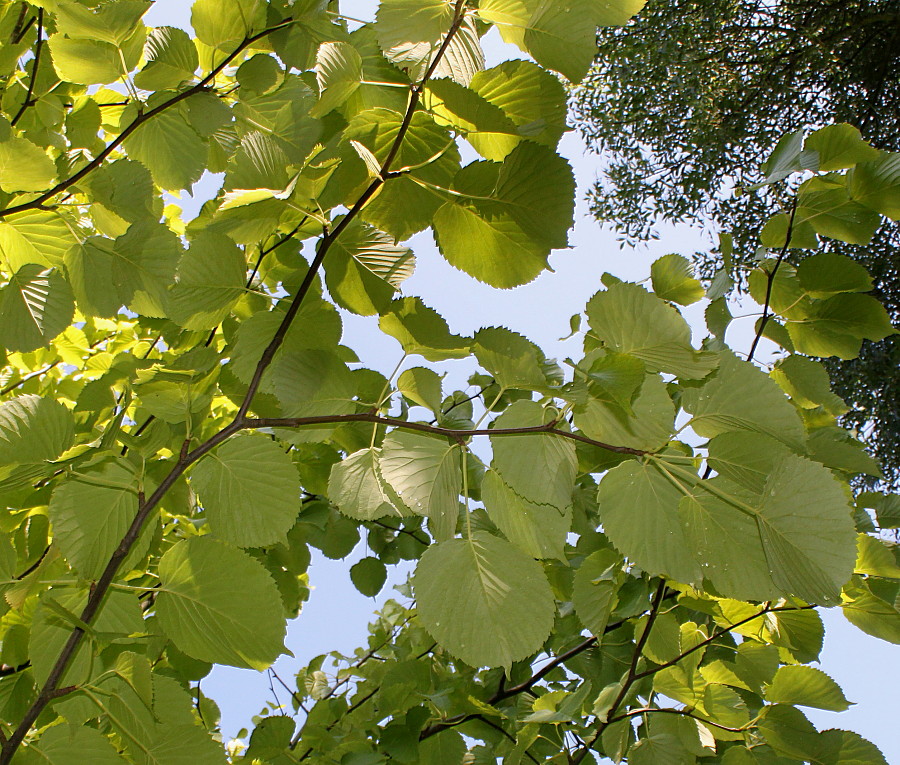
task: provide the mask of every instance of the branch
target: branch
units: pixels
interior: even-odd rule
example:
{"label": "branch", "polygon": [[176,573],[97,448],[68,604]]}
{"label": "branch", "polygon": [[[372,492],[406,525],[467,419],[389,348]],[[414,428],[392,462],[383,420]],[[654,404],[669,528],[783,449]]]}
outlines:
{"label": "branch", "polygon": [[752,343],[748,356],[748,361],[752,361],[756,350],[764,331],[766,325],[770,317],[770,302],[775,278],[779,267],[785,256],[791,240],[794,222],[797,206],[796,196],[793,203],[787,228],[784,244],[780,251],[772,270],[768,275],[763,312],[759,327]]}
{"label": "branch", "polygon": [[[82,168],[47,191],[40,194],[32,200],[0,211],[0,219],[30,209],[41,209],[48,200],[82,180],[86,176],[101,166],[110,155],[133,133],[142,125],[154,117],[193,95],[206,91],[208,86],[222,70],[226,68],[241,52],[258,40],[293,23],[293,18],[287,18],[251,36],[245,38],[233,52],[227,56],[200,81],[188,89],[179,93],[151,110],[140,114],[93,159]],[[0,755],[0,765],[5,762]]]}
{"label": "branch", "polygon": [[43,20],[44,8],[39,8],[37,16],[37,36],[31,74],[27,88],[25,99],[16,114],[10,122],[11,126],[15,126],[27,109],[34,103],[33,98],[34,89],[39,70],[43,41]]}
{"label": "branch", "polygon": [[411,430],[448,437],[456,440],[465,439],[475,436],[488,436],[492,437],[543,434],[552,435],[584,443],[618,453],[645,457],[649,452],[624,446],[613,445],[598,441],[578,433],[573,433],[555,428],[551,422],[546,425],[514,428],[472,429],[453,429],[434,426],[423,423],[412,422],[371,413],[344,414],[289,418],[246,418],[241,421],[241,429],[272,427],[290,428],[350,422],[361,422],[390,425],[402,429]]}
{"label": "branch", "polygon": [[730,732],[742,732],[746,730],[746,727],[730,727],[706,719],[694,714],[691,710],[687,709],[661,708],[654,708],[646,707],[628,711],[628,712],[611,719],[607,722],[612,723],[649,713],[660,713],[673,714],[691,718],[713,727]]}

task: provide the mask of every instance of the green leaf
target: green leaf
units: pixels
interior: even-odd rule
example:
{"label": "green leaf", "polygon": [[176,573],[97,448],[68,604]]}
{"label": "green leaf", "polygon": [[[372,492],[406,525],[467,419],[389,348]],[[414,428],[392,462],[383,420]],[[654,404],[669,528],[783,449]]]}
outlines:
{"label": "green leaf", "polygon": [[[820,244],[813,227],[809,222],[803,221],[791,225],[789,216],[783,213],[779,213],[772,216],[766,223],[760,232],[760,244],[764,247],[774,250],[781,250],[786,247],[790,249],[817,249]],[[788,232],[790,228],[790,240],[788,240]]]}
{"label": "green leaf", "polygon": [[538,347],[519,334],[502,327],[492,327],[480,330],[475,334],[473,352],[481,366],[491,374],[501,388],[508,389],[542,390],[547,388],[548,381],[543,368],[547,361]]}
{"label": "green leaf", "polygon": [[188,329],[212,329],[228,316],[233,306],[246,290],[246,263],[244,253],[226,236],[207,230],[193,240],[179,263],[177,281],[170,295],[168,314],[175,322]]}
{"label": "green leaf", "polygon": [[684,389],[683,407],[693,415],[691,426],[698,435],[709,437],[732,431],[745,431],[762,433],[796,448],[801,448],[805,440],[805,429],[794,408],[774,381],[751,363],[740,360],[729,351],[719,354],[719,368],[702,386]]}
{"label": "green leaf", "polygon": [[623,562],[620,556],[612,550],[606,549],[592,553],[585,559],[575,573],[572,600],[576,612],[583,625],[594,635],[599,638],[603,636],[610,614],[617,602],[617,593]]}
{"label": "green leaf", "polygon": [[66,406],[55,400],[34,395],[23,395],[0,403],[0,464],[5,465],[43,462],[56,459],[74,443],[74,418]]}
{"label": "green leaf", "polygon": [[362,58],[357,50],[351,44],[340,42],[325,42],[319,46],[316,58],[316,78],[320,93],[319,101],[310,113],[314,117],[321,117],[344,103],[360,86],[363,77]]}
{"label": "green leaf", "polygon": [[407,399],[417,405],[425,407],[436,413],[440,413],[442,404],[442,378],[435,371],[421,367],[415,367],[403,371],[400,375],[397,382],[397,389]]}
{"label": "green leaf", "polygon": [[[431,187],[446,188],[451,184],[460,164],[458,148],[448,131],[422,111],[416,111],[410,121],[409,129],[394,158],[390,171],[408,170],[398,177],[389,178],[362,211],[363,219],[401,241],[431,225],[436,211],[440,207],[442,199]],[[389,156],[404,123],[403,114],[384,108],[373,108],[355,115],[343,134],[346,139],[359,142],[375,157],[380,168]],[[360,159],[347,156],[343,161],[348,167],[355,166],[358,174],[362,176],[366,164]],[[357,178],[358,183],[367,183],[371,173],[366,168],[364,177]],[[350,198],[356,200],[358,194]]]}
{"label": "green leaf", "polygon": [[429,547],[422,556],[413,580],[418,615],[423,625],[446,650],[472,666],[502,666],[508,670],[513,662],[525,659],[538,650],[549,635],[555,612],[553,595],[539,564],[506,541],[477,531],[470,539],[454,539]]}
{"label": "green leaf", "polygon": [[823,172],[828,172],[853,167],[858,163],[872,160],[878,158],[879,152],[864,141],[859,130],[855,127],[846,123],[842,123],[827,126],[815,131],[808,136],[804,145],[804,149],[818,152],[818,169]]}
{"label": "green leaf", "polygon": [[676,310],[638,285],[621,282],[595,295],[587,304],[587,317],[592,330],[610,350],[634,356],[644,361],[650,370],[673,374],[684,379],[703,379],[716,365],[715,354],[695,351],[691,345],[691,332],[686,322]]}
{"label": "green leaf", "polygon": [[633,0],[616,0],[602,4],[589,0],[566,0],[554,2],[547,0],[529,0],[514,3],[507,0],[484,0],[479,7],[479,15],[485,20],[496,24],[505,41],[516,45],[533,56],[539,64],[563,73],[573,84],[578,84],[587,72],[596,50],[596,27],[602,24],[624,24],[644,3]]}
{"label": "green leaf", "polygon": [[70,37],[84,39],[99,39],[115,45],[120,44],[129,38],[137,29],[141,19],[151,6],[150,0],[112,0],[95,9],[89,9],[72,0],[56,0],[49,4],[56,15],[57,30]]}
{"label": "green leaf", "polygon": [[650,574],[662,574],[683,583],[699,582],[702,575],[680,521],[678,511],[683,492],[652,464],[630,461],[611,469],[599,483],[598,501],[603,529],[615,547],[628,558]]}
{"label": "green leaf", "polygon": [[[557,435],[530,435],[526,436],[491,436],[493,455],[492,467],[496,469],[506,484],[518,495],[529,502],[540,505],[549,505],[562,513],[572,506],[572,498],[577,467],[575,442]],[[510,428],[533,427],[544,425],[552,415],[536,402],[521,400],[513,403],[494,422],[494,428]]]}
{"label": "green leaf", "polygon": [[59,32],[49,38],[48,43],[53,59],[54,68],[63,81],[85,85],[114,83],[128,72],[124,70],[121,49],[115,45],[100,40],[69,38]]}
{"label": "green leaf", "polygon": [[793,354],[778,362],[770,373],[772,377],[792,399],[796,405],[806,409],[813,409],[821,405],[829,414],[838,415],[848,412],[848,407],[842,399],[831,391],[829,376],[822,364],[804,357]]}
{"label": "green leaf", "polygon": [[236,49],[244,39],[265,26],[266,3],[261,0],[195,0],[192,6],[191,25],[200,41],[207,45],[229,53]]}
{"label": "green leaf", "polygon": [[560,80],[530,61],[515,60],[504,62],[497,66],[479,73],[472,78],[470,89],[490,105],[497,108],[515,127],[513,140],[506,136],[482,135],[470,136],[469,140],[477,151],[488,159],[501,160],[523,139],[536,142],[554,149],[567,129],[566,116],[566,92]]}
{"label": "green leaf", "polygon": [[45,210],[28,210],[3,218],[0,222],[0,250],[6,258],[10,268],[15,271],[27,264],[60,267],[67,250],[77,242],[72,226],[57,212]]}
{"label": "green leaf", "polygon": [[608,390],[601,387],[588,386],[589,395],[585,401],[576,403],[574,424],[589,437],[605,443],[650,451],[658,450],[670,440],[675,429],[676,408],[666,389],[666,385],[658,374],[644,375],[638,394],[630,403],[630,411],[615,400]]}
{"label": "green leaf", "polygon": [[444,439],[412,432],[394,430],[384,439],[379,465],[381,475],[411,512],[437,520],[444,519],[454,519],[458,516],[459,498],[462,488],[461,447]]}
{"label": "green leaf", "polygon": [[95,765],[120,765],[122,760],[110,740],[95,729],[63,724],[54,726],[46,730],[39,739],[22,748],[17,755],[16,762],[25,765],[36,765],[40,763],[47,765],[81,765],[87,761]]}
{"label": "green leaf", "polygon": [[848,186],[851,198],[893,220],[900,219],[900,153],[883,152],[878,159],[857,164],[848,174]]}
{"label": "green leaf", "polygon": [[379,44],[388,60],[401,64],[412,62],[416,63],[430,58],[431,52],[436,50],[443,37],[449,30],[453,17],[453,6],[441,0],[386,0],[379,4],[375,25]]}
{"label": "green leaf", "polygon": [[368,316],[388,311],[392,299],[404,280],[411,276],[415,268],[415,256],[409,248],[395,244],[392,237],[364,223],[355,220],[342,233],[329,250],[325,264],[325,280],[330,294],[338,305],[357,314]]}
{"label": "green leaf", "polygon": [[114,281],[129,308],[143,316],[164,317],[168,301],[167,289],[173,283],[179,259],[182,255],[182,247],[176,234],[164,225],[149,221],[140,221],[131,225],[125,233],[116,239],[115,248],[117,257],[113,262],[112,272]]}
{"label": "green leaf", "polygon": [[25,265],[20,268],[0,291],[0,345],[11,351],[30,352],[46,345],[70,325],[74,313],[74,300],[70,286],[55,269],[46,269],[38,265]]}
{"label": "green leaf", "polygon": [[844,765],[849,763],[853,765],[888,765],[881,751],[874,745],[854,732],[841,730],[830,729],[820,733],[819,748],[819,761],[825,765]]}
{"label": "green leaf", "polygon": [[[74,570],[84,579],[93,580],[98,579],[133,521],[138,509],[137,478],[128,463],[107,459],[97,467],[80,471],[58,486],[51,497],[48,512],[54,531],[54,542]],[[150,539],[144,536],[129,555],[123,570],[128,570],[128,562],[134,563],[146,552]]]}
{"label": "green leaf", "polygon": [[271,374],[271,378],[275,393],[282,405],[286,416],[299,417],[347,414],[355,410],[354,397],[357,391],[352,374],[344,361],[335,352],[315,349],[294,350],[287,348],[276,358]]}
{"label": "green leaf", "polygon": [[[35,679],[41,686],[45,683],[57,660],[62,649],[72,634],[87,599],[87,593],[73,588],[55,588],[42,594],[33,618],[29,644],[29,654],[32,664]],[[59,682],[63,685],[79,685],[100,674],[103,670],[94,654],[100,649],[93,644],[98,636],[108,640],[144,632],[139,602],[133,593],[110,591],[105,597],[99,613],[91,625],[93,632],[82,640]]]}
{"label": "green leaf", "polygon": [[[479,29],[479,25],[472,15],[467,15],[462,21],[450,42],[446,47],[433,75],[434,78],[450,78],[454,81],[465,86],[469,85],[474,75],[485,69],[485,55],[481,45]],[[420,66],[420,74],[424,76],[425,64],[431,62],[426,58]]]}
{"label": "green leaf", "polygon": [[693,269],[689,261],[681,255],[675,254],[670,254],[657,259],[651,266],[651,279],[654,293],[662,299],[678,303],[682,305],[691,305],[704,297],[705,291],[701,283],[693,275]]}
{"label": "green leaf", "polygon": [[798,232],[808,224],[817,234],[853,244],[868,244],[882,220],[879,215],[866,207],[850,199],[843,178],[815,177],[801,185],[798,195],[798,204],[794,219],[794,227]]}
{"label": "green leaf", "polygon": [[376,520],[383,517],[403,515],[395,506],[389,489],[379,469],[380,449],[370,448],[353,453],[332,467],[328,485],[328,496],[332,503],[346,516],[360,520]]}
{"label": "green leaf", "polygon": [[843,293],[811,305],[805,312],[805,316],[793,315],[787,325],[788,332],[797,352],[815,356],[835,356],[846,359],[855,358],[859,352],[862,339],[881,340],[896,333],[884,308],[876,299],[867,295],[852,293]]}
{"label": "green leaf", "polygon": [[488,470],[484,477],[481,488],[483,505],[492,521],[514,545],[533,558],[554,558],[565,560],[564,549],[567,535],[571,528],[572,518],[571,506],[560,510],[555,507],[530,502],[517,494],[507,485],[496,471]]}
{"label": "green leaf", "polygon": [[782,179],[795,172],[805,168],[801,159],[803,139],[803,131],[799,130],[786,135],[781,138],[766,161],[760,167],[765,176],[768,183],[772,183]]}
{"label": "green leaf", "polygon": [[735,430],[722,433],[712,438],[708,444],[708,463],[717,474],[757,494],[761,494],[768,476],[778,459],[792,454],[790,448],[770,436],[759,433]]}
{"label": "green leaf", "polygon": [[875,595],[867,581],[855,576],[851,583],[844,588],[842,601],[843,613],[846,619],[865,633],[900,646],[900,611],[892,604]]}
{"label": "green leaf", "polygon": [[823,252],[804,259],[797,268],[797,275],[802,289],[815,298],[826,298],[839,293],[850,292],[869,292],[874,286],[870,275],[862,265],[841,254],[829,252]]}
{"label": "green leaf", "polygon": [[0,189],[7,192],[26,191],[42,191],[51,187],[56,181],[56,166],[50,157],[36,145],[25,138],[14,138],[0,142]]}
{"label": "green leaf", "polygon": [[218,537],[239,547],[267,547],[286,540],[286,534],[294,524],[300,508],[300,478],[290,456],[271,439],[261,435],[241,434],[233,437],[201,460],[191,472],[191,482],[207,515],[211,530]]}
{"label": "green leaf", "polygon": [[167,110],[142,124],[123,143],[129,156],[149,169],[156,184],[167,190],[190,189],[206,170],[207,145],[185,118],[183,110],[178,108]]}
{"label": "green leaf", "polygon": [[792,666],[781,666],[766,691],[766,700],[772,703],[794,704],[837,712],[847,711],[850,705],[837,683],[822,671],[812,667],[796,665]]}
{"label": "green leaf", "polygon": [[[166,634],[182,652],[200,660],[261,670],[270,666],[283,651],[285,625],[280,597],[274,583],[262,564],[230,545],[207,536],[180,541],[164,554],[159,563],[161,589],[156,601],[157,617]],[[233,581],[240,581],[239,589],[232,585]]]}
{"label": "green leaf", "polygon": [[900,565],[895,555],[896,545],[866,534],[857,534],[857,559],[854,572],[865,575],[888,578],[900,579]]}
{"label": "green leaf", "polygon": [[587,373],[590,383],[591,396],[606,401],[610,401],[621,408],[630,416],[634,417],[632,404],[639,392],[646,376],[644,363],[635,357],[625,354],[608,353],[595,359]]}
{"label": "green leaf", "polygon": [[380,329],[398,341],[408,355],[420,355],[429,361],[440,361],[448,359],[463,358],[468,354],[471,340],[450,333],[448,324],[437,312],[423,304],[418,297],[406,297],[394,301],[387,312],[383,314],[379,320]]}
{"label": "green leaf", "polygon": [[368,597],[376,597],[386,583],[387,573],[386,566],[377,558],[367,557],[359,561],[350,568],[350,578],[354,585],[360,593]]}
{"label": "green leaf", "polygon": [[196,47],[187,33],[181,29],[169,26],[164,26],[151,29],[146,40],[145,53],[148,62],[134,78],[135,85],[143,90],[156,91],[177,88],[182,82],[192,79],[199,65],[199,61]]}
{"label": "green leaf", "polygon": [[508,288],[532,281],[546,266],[551,250],[568,247],[567,232],[572,225],[574,180],[569,163],[550,150],[530,142],[523,142],[514,148],[502,163],[475,162],[460,170],[453,183],[455,194],[434,213],[434,235],[441,252],[452,265],[494,287]]}

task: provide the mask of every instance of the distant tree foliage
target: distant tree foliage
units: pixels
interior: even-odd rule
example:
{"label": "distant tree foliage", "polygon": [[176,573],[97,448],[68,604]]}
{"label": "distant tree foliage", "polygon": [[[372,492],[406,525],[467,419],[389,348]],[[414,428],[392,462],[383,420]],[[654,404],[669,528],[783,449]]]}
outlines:
{"label": "distant tree foliage", "polygon": [[[900,2],[894,0],[651,0],[627,27],[600,29],[599,48],[592,71],[574,94],[575,126],[606,160],[605,172],[590,195],[595,217],[612,222],[627,242],[652,239],[657,221],[704,221],[735,236],[735,262],[751,260],[761,222],[784,201],[775,193],[734,195],[733,188],[759,181],[759,164],[783,133],[840,122],[854,123],[875,147],[892,151],[900,149]],[[891,337],[879,343],[865,343],[858,360],[828,362],[835,389],[854,408],[842,421],[861,431],[884,464],[888,481],[900,482],[900,373],[900,342]],[[876,296],[884,302],[895,324],[900,317],[900,229],[896,223],[885,225],[866,247],[831,240],[825,247],[855,257],[874,275]],[[709,270],[719,258],[715,254],[702,258]]]}

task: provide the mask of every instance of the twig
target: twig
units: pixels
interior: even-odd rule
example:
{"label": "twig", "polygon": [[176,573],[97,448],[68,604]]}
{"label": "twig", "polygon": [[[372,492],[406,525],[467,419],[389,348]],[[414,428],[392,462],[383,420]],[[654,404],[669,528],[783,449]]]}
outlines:
{"label": "twig", "polygon": [[791,240],[793,227],[797,206],[796,197],[792,206],[784,244],[780,251],[773,268],[767,275],[767,281],[766,292],[762,315],[758,329],[751,346],[748,356],[748,361],[752,361],[756,350],[765,329],[765,327],[770,317],[770,302],[777,271],[785,256]]}
{"label": "twig", "polygon": [[25,99],[16,114],[9,123],[13,126],[15,126],[24,113],[33,103],[32,98],[40,64],[43,41],[43,19],[44,9],[40,8],[37,15],[37,36],[31,74],[28,85]]}

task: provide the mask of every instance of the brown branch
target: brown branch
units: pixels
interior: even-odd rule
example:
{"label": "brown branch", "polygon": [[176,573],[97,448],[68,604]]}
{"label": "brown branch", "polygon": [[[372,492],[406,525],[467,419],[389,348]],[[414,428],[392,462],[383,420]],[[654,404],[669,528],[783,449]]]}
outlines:
{"label": "brown branch", "polygon": [[[133,133],[143,124],[182,101],[208,89],[208,85],[244,50],[255,42],[293,23],[293,18],[287,18],[253,35],[246,37],[231,54],[227,56],[202,79],[190,88],[177,94],[149,111],[141,113],[92,160],[82,168],[47,191],[40,194],[32,200],[0,211],[0,218],[33,209],[42,209],[47,201],[59,193],[76,184],[86,176],[101,166],[112,153]],[[0,765],[4,761],[0,757]]]}
{"label": "brown branch", "polygon": [[767,284],[762,317],[758,329],[751,346],[748,356],[748,361],[752,361],[759,342],[762,338],[765,327],[770,317],[770,304],[774,283],[778,269],[783,260],[786,255],[792,236],[793,227],[797,208],[797,201],[795,196],[793,203],[787,228],[784,244],[780,251],[773,268],[767,275]]}
{"label": "brown branch", "polygon": [[487,436],[491,437],[540,434],[553,435],[598,447],[613,452],[638,456],[647,456],[650,452],[623,446],[613,445],[598,441],[578,433],[573,433],[555,428],[553,422],[546,425],[514,428],[474,429],[454,429],[432,426],[424,423],[412,422],[366,412],[342,415],[330,415],[290,418],[247,418],[242,421],[241,429],[269,427],[289,428],[350,422],[362,422],[388,425],[403,429],[444,436],[458,440],[478,436]]}
{"label": "brown branch", "polygon": [[720,724],[696,715],[690,709],[658,708],[646,707],[627,711],[628,712],[610,719],[609,724],[640,715],[651,713],[662,713],[679,715],[691,718],[716,728],[730,732],[742,732],[746,730],[746,727],[731,727]]}
{"label": "brown branch", "polygon": [[34,103],[33,98],[34,89],[39,69],[43,44],[43,19],[44,9],[40,8],[37,15],[37,36],[31,74],[27,88],[25,99],[16,114],[10,122],[11,126],[15,126],[27,109]]}
{"label": "brown branch", "polygon": [[47,545],[42,552],[36,561],[23,572],[15,577],[15,579],[21,581],[38,569],[43,562],[50,550],[50,545]]}

